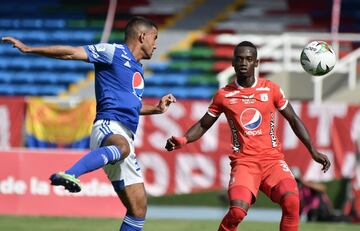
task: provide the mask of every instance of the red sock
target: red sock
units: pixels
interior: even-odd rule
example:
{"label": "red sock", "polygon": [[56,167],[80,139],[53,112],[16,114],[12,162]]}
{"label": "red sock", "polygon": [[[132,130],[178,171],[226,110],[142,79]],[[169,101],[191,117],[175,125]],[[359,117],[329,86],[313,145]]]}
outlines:
{"label": "red sock", "polygon": [[238,225],[243,219],[247,214],[247,212],[243,209],[239,207],[233,206],[232,206],[224,217],[222,221],[218,230],[219,231],[236,231]]}
{"label": "red sock", "polygon": [[281,200],[280,205],[282,209],[282,217],[280,225],[280,231],[296,231],[298,230],[299,218],[299,210],[300,204],[298,196],[295,194],[288,194],[290,195],[285,195],[283,199]]}

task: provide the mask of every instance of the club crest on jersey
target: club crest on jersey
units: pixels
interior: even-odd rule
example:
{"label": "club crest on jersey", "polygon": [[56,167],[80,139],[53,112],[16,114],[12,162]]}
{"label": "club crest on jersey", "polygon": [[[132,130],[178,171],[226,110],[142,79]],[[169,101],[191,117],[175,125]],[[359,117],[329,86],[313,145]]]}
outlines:
{"label": "club crest on jersey", "polygon": [[253,130],[257,129],[260,125],[262,121],[262,116],[260,112],[257,109],[253,108],[248,108],[242,112],[240,116],[240,120],[242,124],[242,126],[248,130]]}
{"label": "club crest on jersey", "polygon": [[139,72],[135,72],[133,75],[132,84],[133,89],[133,93],[138,97],[141,98],[143,94],[144,88],[144,81],[140,73]]}

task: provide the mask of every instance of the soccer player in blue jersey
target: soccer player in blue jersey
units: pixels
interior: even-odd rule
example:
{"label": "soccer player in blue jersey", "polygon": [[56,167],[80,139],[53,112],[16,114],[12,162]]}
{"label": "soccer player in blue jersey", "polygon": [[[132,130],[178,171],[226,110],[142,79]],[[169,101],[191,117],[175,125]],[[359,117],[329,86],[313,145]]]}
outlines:
{"label": "soccer player in blue jersey", "polygon": [[176,101],[175,97],[171,94],[163,96],[157,105],[150,105],[142,104],[142,96],[144,88],[143,67],[139,61],[143,59],[150,59],[156,47],[156,41],[158,34],[157,26],[151,21],[142,17],[132,17],[125,28],[125,44],[110,44],[106,43],[76,47],[70,46],[28,46],[13,37],[3,37],[1,41],[10,43],[24,53],[32,53],[58,59],[71,60],[81,60],[95,64],[95,90],[97,106],[96,116],[91,135],[91,151],[85,155],[69,169],[64,172],[55,173],[49,177],[52,185],[61,185],[71,192],[80,192],[81,186],[78,177],[86,173],[103,167],[121,201],[128,210],[119,231],[137,231],[142,229],[145,219],[147,204],[147,199],[140,167],[137,162],[134,147],[134,139],[139,120],[139,115],[147,115],[164,113],[168,108],[170,104]]}

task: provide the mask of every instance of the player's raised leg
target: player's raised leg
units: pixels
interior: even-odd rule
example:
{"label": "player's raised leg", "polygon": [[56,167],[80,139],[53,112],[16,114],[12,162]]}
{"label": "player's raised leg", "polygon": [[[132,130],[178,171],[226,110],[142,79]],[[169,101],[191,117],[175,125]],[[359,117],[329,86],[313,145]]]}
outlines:
{"label": "player's raised leg", "polygon": [[77,192],[81,191],[81,186],[78,177],[84,174],[95,170],[103,167],[109,164],[122,160],[127,157],[130,152],[130,147],[127,139],[121,134],[114,134],[109,126],[108,121],[103,121],[97,124],[95,133],[98,135],[99,131],[101,131],[101,136],[103,141],[104,142],[98,145],[104,145],[104,147],[95,148],[84,156],[79,160],[70,168],[64,172],[55,173],[50,176],[50,180],[52,185],[60,185],[64,186],[67,191],[72,192]]}
{"label": "player's raised leg", "polygon": [[122,150],[118,146],[112,145],[106,147],[98,148],[88,153],[84,156],[78,161],[69,169],[64,172],[59,172],[54,174],[50,176],[51,184],[54,185],[63,185],[68,191],[73,192],[77,192],[81,191],[81,186],[78,177],[86,173],[93,171],[102,167],[108,164],[108,163],[112,163],[121,159],[122,155]]}

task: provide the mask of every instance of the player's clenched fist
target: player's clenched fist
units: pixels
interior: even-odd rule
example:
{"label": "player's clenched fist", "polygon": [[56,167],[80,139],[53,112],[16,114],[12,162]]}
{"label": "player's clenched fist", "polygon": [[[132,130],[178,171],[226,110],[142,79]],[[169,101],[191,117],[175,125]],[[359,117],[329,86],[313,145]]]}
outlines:
{"label": "player's clenched fist", "polygon": [[171,151],[175,149],[178,149],[185,145],[187,142],[187,138],[185,137],[178,137],[172,136],[172,137],[168,139],[165,147],[167,151]]}
{"label": "player's clenched fist", "polygon": [[168,94],[164,96],[163,96],[159,102],[157,106],[162,113],[166,112],[171,103],[176,103],[176,99],[172,94]]}

